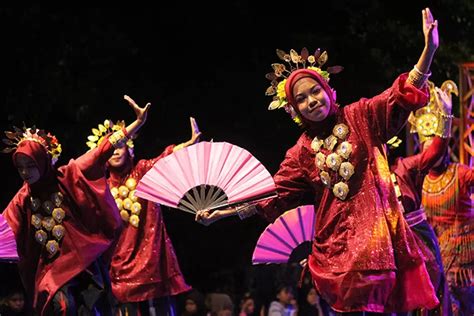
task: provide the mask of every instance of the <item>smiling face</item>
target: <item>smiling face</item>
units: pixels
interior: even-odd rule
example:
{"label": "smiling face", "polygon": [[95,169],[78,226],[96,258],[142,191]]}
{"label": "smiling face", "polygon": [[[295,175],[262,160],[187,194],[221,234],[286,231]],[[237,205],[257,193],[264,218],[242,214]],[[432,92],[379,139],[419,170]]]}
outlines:
{"label": "smiling face", "polygon": [[41,176],[39,169],[34,160],[28,156],[20,153],[15,156],[15,164],[18,170],[20,176],[23,180],[29,184],[33,184],[39,180]]}
{"label": "smiling face", "polygon": [[314,79],[309,77],[305,77],[295,82],[293,89],[293,93],[296,106],[303,117],[308,120],[315,122],[323,121],[328,115],[330,111],[331,105],[330,97],[319,83]]}

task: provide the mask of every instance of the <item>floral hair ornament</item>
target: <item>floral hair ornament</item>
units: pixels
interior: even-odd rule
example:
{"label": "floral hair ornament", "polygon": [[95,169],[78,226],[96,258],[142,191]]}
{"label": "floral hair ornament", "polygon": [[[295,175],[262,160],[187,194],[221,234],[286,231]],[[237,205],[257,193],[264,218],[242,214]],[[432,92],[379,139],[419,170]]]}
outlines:
{"label": "floral hair ornament", "polygon": [[3,143],[10,147],[5,148],[0,152],[5,153],[10,153],[16,150],[19,144],[24,141],[33,141],[38,143],[44,147],[46,151],[51,157],[52,166],[56,163],[62,151],[61,145],[56,137],[48,132],[38,129],[34,126],[30,128],[25,127],[25,126],[21,129],[15,126],[13,126],[14,131],[6,131],[4,132],[7,138],[2,139]]}
{"label": "floral hair ornament", "polygon": [[321,52],[319,48],[311,56],[307,48],[303,48],[299,55],[294,49],[291,49],[289,54],[282,50],[278,49],[276,51],[277,56],[287,64],[275,63],[272,64],[273,72],[267,73],[265,77],[271,81],[271,86],[267,88],[265,95],[269,96],[273,96],[273,100],[269,105],[268,110],[273,110],[283,108],[290,114],[292,118],[299,126],[303,123],[299,115],[288,102],[285,90],[286,81],[293,71],[300,69],[309,69],[316,72],[328,83],[330,74],[337,74],[343,70],[343,66],[336,66],[328,67],[325,71],[321,67],[328,61],[328,53],[325,51]]}
{"label": "floral hair ornament", "polygon": [[[122,120],[114,123],[110,120],[106,119],[103,124],[99,124],[97,128],[92,128],[92,135],[88,135],[88,140],[86,143],[90,150],[94,149],[94,148],[98,147],[105,137],[109,134],[120,131],[126,126],[124,121]],[[128,139],[126,143],[129,153],[133,158],[134,154],[133,152],[134,144],[132,139]]]}
{"label": "floral hair ornament", "polygon": [[[411,125],[410,133],[417,133],[421,144],[435,136],[439,136],[445,138],[449,137],[451,121],[453,117],[452,115],[446,115],[443,111],[442,101],[438,98],[435,85],[432,81],[427,81],[430,92],[430,99],[428,104],[424,107],[416,111],[411,113],[408,120]],[[451,80],[447,80],[441,85],[440,89],[449,95],[453,94],[458,95],[458,89],[456,84]]]}

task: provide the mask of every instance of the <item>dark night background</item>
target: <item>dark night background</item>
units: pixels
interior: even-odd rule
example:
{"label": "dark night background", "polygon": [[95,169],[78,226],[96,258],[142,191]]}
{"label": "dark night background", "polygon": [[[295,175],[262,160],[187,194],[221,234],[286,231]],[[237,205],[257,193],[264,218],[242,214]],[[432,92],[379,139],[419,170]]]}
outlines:
{"label": "dark night background", "polygon": [[[147,122],[136,141],[136,158],[150,158],[159,154],[167,144],[185,142],[190,136],[188,116],[195,117],[203,133],[203,140],[226,141],[248,149],[274,174],[286,151],[295,141],[301,132],[283,111],[266,111],[271,98],[264,96],[268,83],[264,76],[278,60],[275,48],[301,50],[305,45],[312,52],[318,47],[329,52],[328,66],[341,65],[345,67],[343,72],[331,78],[331,85],[337,89],[339,102],[343,105],[362,97],[370,97],[389,87],[398,74],[410,70],[417,61],[424,44],[421,26],[421,10],[428,5],[439,22],[440,44],[432,68],[432,81],[439,84],[446,79],[458,80],[457,62],[474,61],[474,1],[465,0],[411,1],[346,1],[323,2],[319,1],[290,1],[279,4],[254,1],[225,1],[215,5],[198,2],[187,4],[176,1],[155,3],[156,9],[146,8],[130,3],[128,7],[109,7],[84,9],[46,8],[38,5],[22,9],[0,9],[0,23],[2,38],[1,66],[0,127],[4,131],[15,125],[37,126],[52,131],[62,143],[63,151],[58,167],[87,150],[85,140],[91,129],[106,118],[134,120],[133,112],[122,97],[127,93],[141,105],[151,101],[152,105]],[[216,279],[223,283],[221,276],[229,275],[235,289],[243,288],[255,242],[267,223],[256,217],[242,222],[236,218],[226,219],[210,227],[199,226],[188,213],[165,208],[165,220],[185,277],[191,285],[205,289]],[[10,155],[0,155],[1,180],[0,208],[5,208],[22,183],[12,164]],[[11,266],[1,265],[0,283],[7,282]]]}

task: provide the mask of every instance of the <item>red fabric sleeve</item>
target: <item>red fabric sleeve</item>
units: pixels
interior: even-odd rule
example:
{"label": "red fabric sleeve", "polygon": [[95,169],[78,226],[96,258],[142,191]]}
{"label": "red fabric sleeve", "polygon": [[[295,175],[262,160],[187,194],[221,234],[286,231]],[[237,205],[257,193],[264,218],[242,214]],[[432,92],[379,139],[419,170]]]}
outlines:
{"label": "red fabric sleeve", "polygon": [[426,150],[416,155],[411,156],[403,159],[404,164],[408,167],[409,170],[415,170],[421,173],[427,173],[435,164],[440,159],[441,159],[445,152],[448,144],[448,139],[444,139],[440,137],[435,137],[430,147]]}
{"label": "red fabric sleeve", "polygon": [[272,222],[284,212],[288,210],[304,204],[311,204],[311,202],[307,203],[303,202],[307,194],[311,192],[311,188],[304,178],[303,170],[300,165],[298,155],[300,147],[298,142],[296,145],[287,151],[284,161],[282,162],[278,171],[273,177],[276,187],[278,196],[275,198],[263,201],[257,204],[257,209],[260,215],[270,222]]}
{"label": "red fabric sleeve", "polygon": [[149,171],[157,161],[173,153],[173,149],[175,148],[175,145],[170,145],[165,148],[165,149],[160,155],[152,159],[143,159],[138,162],[135,169],[138,175],[139,180],[140,179],[145,175],[145,173]]}
{"label": "red fabric sleeve", "polygon": [[395,81],[391,87],[380,94],[370,99],[363,99],[358,103],[365,108],[360,111],[366,111],[369,118],[369,123],[374,127],[374,131],[382,143],[384,143],[397,134],[403,128],[407,121],[410,112],[425,106],[429,99],[429,92],[427,86],[421,90],[406,82],[408,75],[406,73],[399,76]]}

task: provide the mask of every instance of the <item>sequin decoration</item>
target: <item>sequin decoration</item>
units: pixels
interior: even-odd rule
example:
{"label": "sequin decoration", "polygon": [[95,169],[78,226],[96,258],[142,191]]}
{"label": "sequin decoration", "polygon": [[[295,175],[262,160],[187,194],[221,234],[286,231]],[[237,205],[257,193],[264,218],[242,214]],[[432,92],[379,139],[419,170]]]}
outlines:
{"label": "sequin decoration", "polygon": [[335,196],[342,200],[345,200],[349,191],[349,188],[347,184],[343,182],[339,182],[334,185],[333,192]]}
{"label": "sequin decoration", "polygon": [[[312,140],[311,145],[312,150],[316,153],[315,158],[315,164],[320,171],[320,178],[322,183],[327,187],[332,189],[334,195],[341,200],[345,200],[349,192],[349,187],[345,181],[347,181],[352,177],[355,172],[354,166],[348,161],[343,160],[348,160],[352,152],[352,146],[346,139],[349,134],[349,129],[347,125],[341,123],[334,126],[332,134],[322,141],[317,136]],[[327,156],[321,151],[325,148]],[[337,182],[333,188],[332,185],[333,182]],[[332,153],[327,153],[328,150]]]}
{"label": "sequin decoration", "polygon": [[125,181],[125,185],[120,185],[118,188],[116,187],[111,188],[111,193],[114,198],[121,217],[123,221],[130,223],[132,226],[137,228],[139,225],[139,215],[142,208],[141,204],[138,201],[138,199],[135,195],[136,190],[135,190],[137,183],[136,179],[130,177]]}
{"label": "sequin decoration", "polygon": [[324,143],[323,140],[318,139],[318,137],[315,137],[312,141],[311,146],[312,149],[315,153],[319,152],[320,148],[322,147]]}
{"label": "sequin decoration", "polygon": [[33,212],[31,216],[31,225],[36,229],[34,236],[35,240],[45,248],[49,258],[53,258],[58,253],[60,249],[59,241],[62,240],[65,234],[65,228],[61,224],[66,216],[65,210],[61,207],[64,197],[61,192],[56,192],[51,195],[50,200],[41,201],[41,199],[30,197],[30,205]]}

